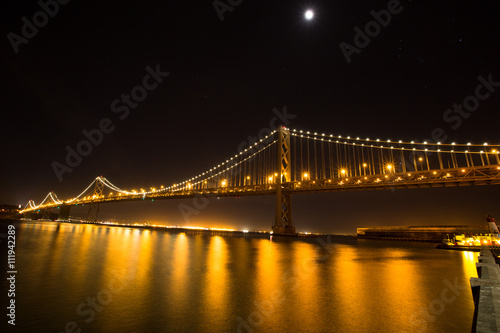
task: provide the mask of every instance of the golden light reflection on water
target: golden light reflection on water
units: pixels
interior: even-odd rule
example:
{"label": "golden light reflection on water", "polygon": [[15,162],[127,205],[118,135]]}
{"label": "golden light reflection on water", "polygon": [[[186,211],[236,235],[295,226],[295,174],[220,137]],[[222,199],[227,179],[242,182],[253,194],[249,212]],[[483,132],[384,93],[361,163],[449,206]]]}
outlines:
{"label": "golden light reflection on water", "polygon": [[476,263],[478,262],[478,257],[479,253],[477,252],[467,251],[463,251],[463,262],[465,277],[466,280],[469,280],[471,276],[472,277],[477,277]]}
{"label": "golden light reflection on water", "polygon": [[[332,315],[339,331],[358,331],[367,332],[375,328],[381,331],[390,330],[391,325],[411,331],[409,316],[421,308],[425,292],[418,267],[413,260],[408,259],[408,253],[397,248],[373,249],[369,252],[360,252],[358,247],[346,245],[340,245],[332,256],[331,273],[332,282],[327,289],[335,298],[331,301],[335,305]],[[348,318],[354,314],[362,315],[362,319],[346,321],[342,318]]]}
{"label": "golden light reflection on water", "polygon": [[57,261],[53,260],[55,256],[60,258],[63,254],[56,250],[61,248],[62,239],[59,234],[57,224],[45,224],[27,223],[25,224],[20,224],[18,228],[21,233],[28,235],[28,239],[23,239],[23,244],[31,246],[39,241],[39,246],[36,247],[36,251],[30,252],[30,255],[25,257],[23,252],[16,251],[18,256],[17,260],[23,260],[26,262],[26,266],[30,268],[30,274],[33,278],[32,288],[31,292],[35,292],[42,289],[44,285],[44,275],[53,274],[59,274],[61,268]]}
{"label": "golden light reflection on water", "polygon": [[[384,323],[390,322],[391,325],[396,324],[401,327],[410,328],[406,326],[411,324],[411,315],[419,310],[424,302],[423,296],[425,287],[423,285],[424,282],[420,273],[419,268],[415,261],[407,258],[412,255],[405,250],[391,248],[383,251],[383,258],[388,258],[381,262],[377,270],[377,285],[384,293],[386,297],[393,301],[380,303],[372,300],[371,304],[373,316],[370,316],[373,324],[380,326],[380,320],[376,315],[377,311],[386,315]],[[373,273],[369,275],[373,277]]]}
{"label": "golden light reflection on water", "polygon": [[171,270],[172,274],[170,282],[170,294],[167,296],[170,298],[182,307],[179,303],[188,301],[186,298],[187,294],[186,289],[191,285],[189,273],[188,275],[189,255],[188,239],[185,233],[181,233],[174,239],[174,248]]}
{"label": "golden light reflection on water", "polygon": [[[134,230],[133,234],[133,238],[134,244],[138,250],[138,254],[137,259],[138,259],[136,279],[136,283],[141,286],[147,287],[149,283],[148,278],[149,278],[153,255],[151,237],[151,230]],[[136,249],[131,249],[132,252]]]}
{"label": "golden light reflection on water", "polygon": [[225,239],[220,236],[211,236],[207,251],[207,257],[205,273],[205,281],[202,282],[204,287],[205,295],[204,293],[203,310],[205,320],[212,325],[221,325],[224,321],[227,314],[229,303],[229,294],[228,273],[226,269],[226,265],[228,261],[227,245]]}
{"label": "golden light reflection on water", "polygon": [[[156,331],[160,328],[170,331],[236,331],[238,316],[247,321],[251,313],[261,314],[262,321],[253,332],[310,331],[368,332],[375,331],[469,331],[473,310],[469,288],[446,307],[442,314],[436,315],[436,322],[426,321],[422,311],[431,311],[447,286],[444,280],[466,284],[471,276],[476,276],[477,253],[440,251],[426,245],[358,242],[351,245],[338,243],[330,244],[328,256],[315,241],[263,239],[168,233],[139,229],[81,225],[39,223],[20,228],[24,234],[19,237],[20,262],[29,269],[29,274],[20,275],[19,287],[27,296],[19,295],[19,300],[33,305],[29,310],[52,331],[60,331],[66,320],[75,319],[88,331]],[[85,326],[84,317],[75,317],[75,308],[87,297],[94,297],[112,281],[121,276],[125,279],[115,285],[124,287],[113,295],[113,301],[105,306],[93,322]],[[275,299],[276,292],[280,293],[282,302],[273,306],[271,316],[262,313]],[[47,310],[40,306],[55,298],[59,299]],[[55,317],[62,322],[52,327],[48,323]],[[38,281],[42,281],[44,293],[40,293]],[[412,322],[412,315],[416,313],[416,321]],[[27,322],[31,317],[24,314]],[[452,297],[449,290],[445,296]]]}
{"label": "golden light reflection on water", "polygon": [[350,246],[345,245],[343,246],[339,246],[334,256],[335,265],[330,265],[331,268],[332,284],[328,287],[337,289],[336,297],[334,301],[337,306],[335,307],[337,315],[341,317],[355,311],[362,311],[366,304],[366,286],[362,282],[362,269],[356,260],[355,262],[357,251]]}
{"label": "golden light reflection on water", "polygon": [[75,260],[78,264],[76,265],[75,272],[77,276],[86,276],[87,270],[91,269],[90,268],[89,261],[94,257],[91,253],[92,247],[92,241],[93,235],[89,232],[85,232],[86,229],[84,227],[83,229],[77,228],[74,232],[81,234],[81,241],[77,244],[75,244],[76,249],[75,249],[79,256],[75,256],[73,260]]}
{"label": "golden light reflection on water", "polygon": [[264,240],[257,243],[258,249],[256,268],[256,283],[258,295],[263,298],[269,297],[274,290],[281,286],[282,282],[281,274],[283,274],[280,268],[279,262],[280,258],[280,254],[276,249],[277,246],[272,242]]}
{"label": "golden light reflection on water", "polygon": [[69,238],[65,234],[65,229],[64,226],[60,228],[56,228],[56,232],[55,237],[52,244],[51,243],[52,248],[50,249],[51,253],[50,257],[53,259],[48,263],[47,270],[49,274],[53,274],[55,275],[59,273],[61,269],[64,269],[64,265],[61,265],[60,262],[63,257],[67,259],[65,255],[66,246]]}
{"label": "golden light reflection on water", "polygon": [[[316,244],[312,244],[299,242],[294,242],[292,245],[291,254],[293,259],[291,268],[294,276],[296,278],[295,283],[291,283],[290,288],[291,297],[286,297],[285,302],[290,298],[288,302],[292,301],[293,306],[296,310],[293,316],[306,327],[313,327],[317,322],[323,319],[315,314],[321,313],[321,306],[327,306],[328,302],[322,301],[325,295],[321,293],[318,287],[320,284],[318,270],[323,268],[323,264],[319,268],[316,259],[317,253],[316,248]],[[299,305],[297,301],[301,300]]]}
{"label": "golden light reflection on water", "polygon": [[[153,246],[157,241],[156,233],[146,229],[118,228],[106,227],[106,233],[93,240],[103,242],[101,248],[105,253],[101,254],[105,269],[99,277],[101,289],[118,289],[112,295],[112,302],[104,307],[108,315],[112,314],[118,321],[125,322],[132,319],[137,321],[146,320],[139,315],[138,308],[146,307],[150,295],[156,293],[155,286],[152,282],[151,270],[155,253]],[[114,331],[113,323],[103,322],[101,330],[106,331]]]}

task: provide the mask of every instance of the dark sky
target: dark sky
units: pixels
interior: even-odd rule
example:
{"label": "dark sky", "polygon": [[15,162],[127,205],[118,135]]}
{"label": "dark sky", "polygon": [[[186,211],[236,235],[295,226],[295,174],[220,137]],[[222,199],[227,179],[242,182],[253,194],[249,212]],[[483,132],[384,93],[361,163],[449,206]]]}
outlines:
{"label": "dark sky", "polygon": [[[71,1],[58,5],[57,12],[45,20],[37,1],[4,0],[1,4],[3,40],[1,44],[2,94],[0,203],[24,205],[30,198],[40,202],[51,189],[61,198],[76,196],[98,175],[103,175],[119,187],[127,188],[169,185],[192,176],[238,152],[238,145],[250,135],[256,136],[262,128],[268,127],[275,107],[297,116],[288,124],[292,128],[354,136],[423,141],[429,139],[434,128],[443,128],[450,142],[500,142],[498,133],[500,86],[455,130],[452,122],[443,120],[444,112],[475,93],[479,75],[500,82],[500,3],[496,1],[401,1],[398,12],[348,63],[339,45],[343,42],[354,45],[355,27],[364,30],[367,23],[374,20],[371,11],[382,13],[388,6],[388,1],[244,1],[225,12],[221,21],[212,1],[112,2]],[[381,224],[481,223],[481,217],[489,213],[500,218],[497,200],[500,188],[474,188],[298,195],[294,197],[294,220],[300,231],[354,232],[354,227]],[[192,222],[268,228],[273,220],[273,197],[221,199],[200,212]],[[64,163],[67,145],[74,148],[84,138],[82,131],[96,129],[103,118],[111,119],[113,130],[69,173],[63,173],[61,183],[52,168],[53,161]],[[178,209],[179,201],[152,204],[104,207],[102,214],[118,218],[157,219],[179,224],[186,223]],[[112,111],[112,102],[143,84],[147,66],[170,74],[127,114]],[[34,15],[40,26],[35,33],[25,26],[23,38],[23,25],[33,23]],[[313,9],[316,15],[311,22],[304,19],[305,9]]]}

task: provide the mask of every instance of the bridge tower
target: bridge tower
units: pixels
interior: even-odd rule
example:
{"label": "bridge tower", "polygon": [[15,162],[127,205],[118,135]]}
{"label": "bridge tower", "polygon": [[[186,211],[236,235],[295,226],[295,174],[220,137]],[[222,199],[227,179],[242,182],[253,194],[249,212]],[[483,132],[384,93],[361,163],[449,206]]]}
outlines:
{"label": "bridge tower", "polygon": [[[90,204],[89,211],[87,217],[87,222],[96,222],[98,218],[99,209],[100,207],[100,203],[91,202]],[[94,199],[99,199],[103,194],[103,189],[104,185],[102,181],[101,181],[99,177],[95,182],[94,189],[92,195],[92,201],[94,201]]]}
{"label": "bridge tower", "polygon": [[285,234],[292,235],[296,233],[295,228],[292,223],[291,198],[291,193],[284,191],[283,184],[291,182],[292,178],[291,161],[290,136],[289,130],[282,126],[279,127],[277,132],[278,136],[277,163],[277,172],[278,174],[276,188],[276,211],[275,222],[273,226],[273,234]]}

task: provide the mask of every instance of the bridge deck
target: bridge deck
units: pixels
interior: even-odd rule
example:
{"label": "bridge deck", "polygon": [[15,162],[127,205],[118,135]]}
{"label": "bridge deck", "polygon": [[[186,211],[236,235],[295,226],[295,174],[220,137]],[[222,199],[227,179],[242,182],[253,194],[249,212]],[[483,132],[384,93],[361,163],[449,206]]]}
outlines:
{"label": "bridge deck", "polygon": [[[489,165],[484,166],[412,172],[404,173],[390,173],[375,175],[289,182],[282,184],[282,191],[289,193],[308,193],[350,191],[422,188],[482,185],[491,185],[500,184],[500,165]],[[47,208],[95,203],[106,203],[151,200],[182,199],[200,197],[230,197],[264,195],[275,195],[277,184],[269,184],[233,187],[225,187],[172,191],[160,193],[155,193],[127,195],[114,195],[91,199],[74,201],[70,203],[66,202],[62,204],[51,203],[39,208]],[[27,208],[26,212],[31,211]]]}

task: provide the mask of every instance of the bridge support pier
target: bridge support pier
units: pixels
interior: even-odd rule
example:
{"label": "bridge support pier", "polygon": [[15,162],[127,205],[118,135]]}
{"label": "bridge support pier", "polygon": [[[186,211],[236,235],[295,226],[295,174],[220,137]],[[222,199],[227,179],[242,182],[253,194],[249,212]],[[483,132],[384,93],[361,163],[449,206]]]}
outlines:
{"label": "bridge support pier", "polygon": [[35,211],[32,211],[28,212],[24,212],[22,217],[28,219],[34,220],[36,215],[36,212]]}
{"label": "bridge support pier", "polygon": [[57,219],[57,220],[62,221],[68,221],[69,219],[70,214],[71,206],[62,206],[60,209],[58,218]]}
{"label": "bridge support pier", "polygon": [[42,215],[41,219],[44,220],[50,220],[51,218],[51,209],[49,208],[47,209],[43,209],[42,211]]}
{"label": "bridge support pier", "polygon": [[296,230],[292,223],[291,197],[291,194],[280,191],[276,196],[276,212],[275,223],[273,227],[273,234],[279,234],[292,235],[296,234]]}
{"label": "bridge support pier", "polygon": [[88,222],[97,222],[98,218],[99,211],[100,205],[99,203],[91,203],[89,209],[86,220]]}
{"label": "bridge support pier", "polygon": [[276,193],[276,209],[275,222],[273,226],[273,234],[295,235],[296,233],[295,228],[292,223],[291,197],[291,193],[288,193],[283,190],[283,183],[290,182],[292,174],[291,169],[290,135],[289,130],[283,127],[279,127],[278,131],[277,168],[278,178],[277,176]]}

